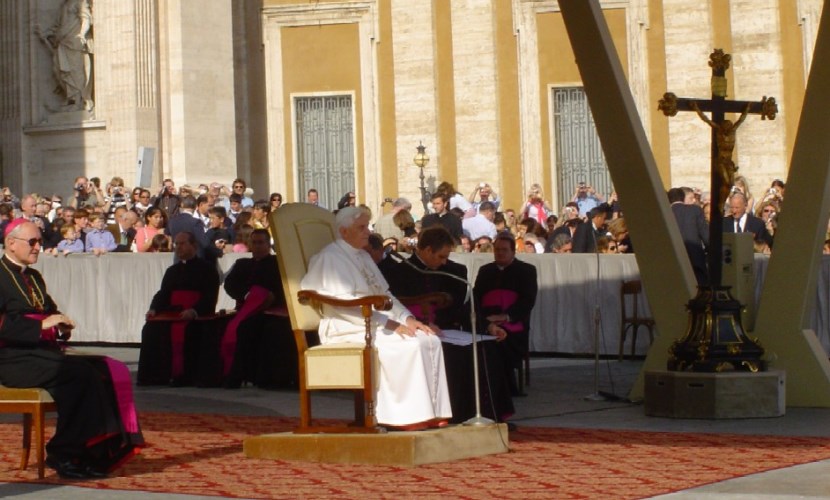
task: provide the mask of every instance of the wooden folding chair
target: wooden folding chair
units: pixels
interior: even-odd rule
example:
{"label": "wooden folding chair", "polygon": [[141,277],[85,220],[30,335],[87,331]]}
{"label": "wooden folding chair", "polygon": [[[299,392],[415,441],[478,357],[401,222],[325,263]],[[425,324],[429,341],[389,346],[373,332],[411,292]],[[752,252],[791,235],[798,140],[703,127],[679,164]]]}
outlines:
{"label": "wooden folding chair", "polygon": [[[622,361],[624,354],[624,346],[628,330],[631,329],[632,336],[631,351],[632,359],[635,354],[637,334],[638,330],[641,326],[647,329],[651,343],[653,343],[654,337],[653,332],[655,324],[653,318],[649,317],[640,316],[639,311],[639,297],[642,291],[642,286],[641,281],[637,280],[622,282],[620,291],[621,307],[621,326],[619,350],[619,360]],[[631,307],[629,310],[627,296],[631,297]]]}

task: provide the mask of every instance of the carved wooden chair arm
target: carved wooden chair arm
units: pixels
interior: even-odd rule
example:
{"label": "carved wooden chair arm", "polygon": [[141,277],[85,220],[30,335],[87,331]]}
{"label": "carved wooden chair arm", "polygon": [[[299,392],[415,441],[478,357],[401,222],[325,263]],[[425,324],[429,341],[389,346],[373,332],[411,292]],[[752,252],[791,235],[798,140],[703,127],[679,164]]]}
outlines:
{"label": "carved wooden chair arm", "polygon": [[378,310],[388,310],[392,308],[392,302],[390,297],[385,295],[373,295],[352,299],[341,299],[325,295],[309,290],[302,290],[298,292],[298,300],[301,304],[316,307],[321,304],[331,305],[338,307],[361,307],[365,316],[371,314],[371,308]]}

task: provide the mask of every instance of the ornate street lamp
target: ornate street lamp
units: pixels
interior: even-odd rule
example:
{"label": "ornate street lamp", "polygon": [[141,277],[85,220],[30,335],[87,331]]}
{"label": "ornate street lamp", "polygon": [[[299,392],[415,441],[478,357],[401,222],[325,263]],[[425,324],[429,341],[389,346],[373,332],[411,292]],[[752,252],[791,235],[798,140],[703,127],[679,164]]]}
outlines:
{"label": "ornate street lamp", "polygon": [[414,164],[420,169],[420,183],[421,199],[425,215],[428,211],[428,204],[432,194],[428,192],[425,185],[424,167],[426,167],[430,160],[429,156],[427,155],[425,146],[419,140],[419,145],[417,148],[417,152],[413,160]]}

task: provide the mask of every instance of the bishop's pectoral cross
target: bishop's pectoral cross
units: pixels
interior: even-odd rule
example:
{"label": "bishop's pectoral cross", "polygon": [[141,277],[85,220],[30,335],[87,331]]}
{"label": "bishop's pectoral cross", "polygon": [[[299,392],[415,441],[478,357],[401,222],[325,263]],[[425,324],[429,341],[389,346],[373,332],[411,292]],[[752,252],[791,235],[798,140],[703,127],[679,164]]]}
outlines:
{"label": "bishop's pectoral cross", "polygon": [[[712,128],[711,163],[711,186],[709,272],[711,285],[716,286],[721,284],[721,258],[723,215],[723,208],[734,181],[734,175],[737,168],[732,160],[732,155],[736,141],[736,131],[749,114],[759,114],[764,119],[774,120],[778,111],[775,99],[764,97],[758,102],[740,101],[731,101],[726,99],[727,81],[724,73],[729,67],[732,56],[724,53],[722,49],[715,49],[710,56],[709,65],[712,69],[712,77],[711,81],[712,95],[711,99],[678,98],[674,93],[665,93],[659,104],[659,109],[667,116],[674,116],[680,111],[693,111]],[[735,123],[725,118],[725,113],[740,113],[740,117]],[[711,112],[711,119],[706,116],[703,112]]]}

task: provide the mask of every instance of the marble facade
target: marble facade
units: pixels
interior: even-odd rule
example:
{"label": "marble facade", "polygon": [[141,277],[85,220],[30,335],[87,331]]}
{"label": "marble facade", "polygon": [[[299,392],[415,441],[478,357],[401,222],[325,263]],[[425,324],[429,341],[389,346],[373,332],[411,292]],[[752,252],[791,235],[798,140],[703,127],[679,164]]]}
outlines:
{"label": "marble facade", "polygon": [[[553,86],[579,84],[572,53],[539,42],[550,39],[567,48],[567,37],[560,30],[557,0],[323,0],[316,2],[293,0],[95,0],[92,5],[94,109],[57,113],[49,50],[37,37],[35,27],[52,25],[64,0],[23,0],[0,3],[0,27],[5,40],[0,49],[0,183],[17,191],[67,194],[73,178],[81,174],[106,180],[117,175],[134,185],[138,147],[155,148],[153,185],[166,176],[183,185],[245,177],[263,198],[270,190],[284,193],[286,201],[303,199],[297,184],[292,107],[293,95],[342,93],[354,96],[356,190],[359,200],[377,211],[386,197],[407,196],[419,207],[418,172],[411,162],[421,140],[432,160],[425,170],[429,186],[449,179],[466,196],[481,179],[495,185],[508,206],[520,207],[527,187],[538,181],[552,200],[559,189],[547,94]],[[691,0],[601,0],[602,7],[616,20],[614,38],[665,185],[706,186],[709,129],[692,114],[668,120],[656,111],[656,101],[664,91],[700,98],[709,95],[708,53],[718,45],[733,53],[729,97],[752,100],[775,95],[782,112],[774,123],[749,119],[739,133],[735,160],[758,193],[773,178],[786,178],[822,2],[818,0],[742,0],[722,3]],[[296,66],[297,47],[285,46],[284,39],[303,41],[305,36],[337,41],[339,53],[353,61],[347,68],[325,68],[326,81],[306,82],[295,76],[308,71],[314,60]],[[357,29],[344,35],[333,27],[353,24]],[[301,28],[317,27],[314,33],[291,31]]]}

